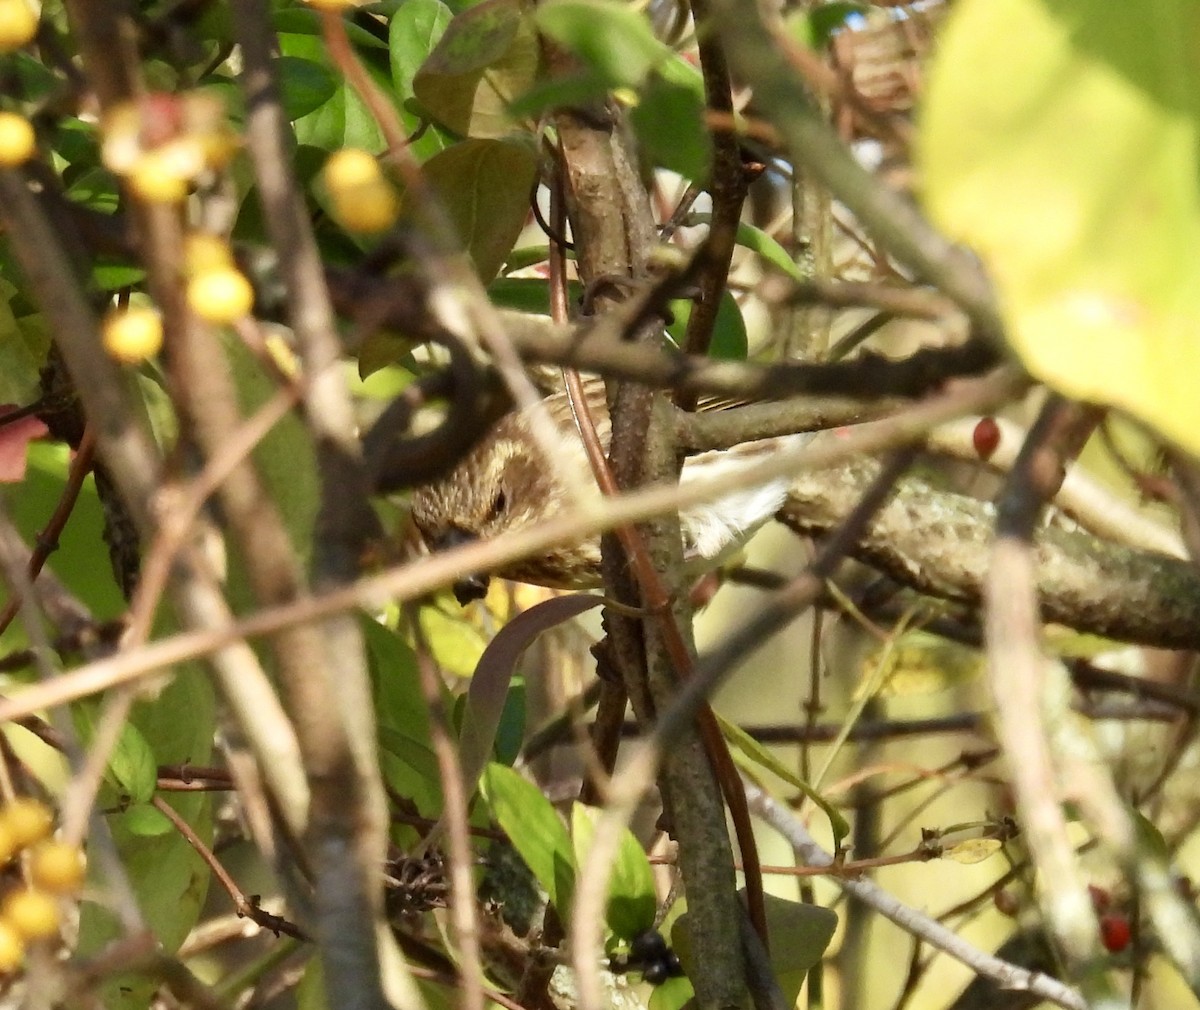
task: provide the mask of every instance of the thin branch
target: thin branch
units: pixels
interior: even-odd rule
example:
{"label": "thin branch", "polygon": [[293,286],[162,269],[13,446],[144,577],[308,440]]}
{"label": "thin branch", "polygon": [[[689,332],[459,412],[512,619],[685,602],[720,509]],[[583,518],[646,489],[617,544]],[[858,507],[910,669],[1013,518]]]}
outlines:
{"label": "thin branch", "polygon": [[714,26],[721,34],[732,67],[739,77],[753,87],[757,108],[773,122],[795,164],[819,179],[872,233],[891,254],[957,302],[966,311],[980,337],[998,346],[1004,329],[987,280],[977,260],[932,228],[904,196],[890,191],[858,163],[814,105],[803,82],[797,78],[783,54],[787,49],[761,19],[762,8],[735,0],[710,0]]}
{"label": "thin branch", "polygon": [[[416,659],[421,689],[428,714],[430,737],[437,763],[443,798],[442,824],[446,827],[449,843],[453,936],[460,958],[459,968],[462,978],[462,1010],[482,1010],[484,981],[468,825],[468,803],[459,752],[450,732],[450,722],[443,701],[444,687],[432,658],[415,607],[407,606],[403,612],[416,644]],[[425,840],[426,845],[433,845],[435,829]]]}
{"label": "thin branch", "polygon": [[170,804],[160,797],[154,796],[150,802],[174,827],[206,864],[233,901],[238,915],[246,917],[261,927],[278,935],[282,933],[300,940],[310,939],[301,929],[282,917],[268,912],[246,896],[211,850]]}
{"label": "thin branch", "polygon": [[[943,386],[950,379],[983,374],[1000,364],[1000,357],[993,348],[975,339],[955,346],[924,348],[899,361],[868,351],[849,361],[827,363],[783,362],[768,365],[683,355],[658,346],[623,341],[631,319],[639,319],[643,307],[634,299],[622,309],[570,327],[558,327],[547,319],[511,311],[498,313],[515,352],[526,362],[565,366],[689,394],[710,394],[752,400],[769,400],[801,395],[853,397],[868,401],[884,396],[918,397]],[[417,339],[445,342],[447,332],[427,307],[429,292],[417,279],[398,276],[381,279],[332,269],[327,273],[335,306],[352,318],[395,328]],[[659,297],[658,289],[652,286],[645,297]]]}
{"label": "thin branch", "polygon": [[1024,445],[998,505],[995,540],[984,585],[985,622],[989,681],[997,712],[997,736],[1007,755],[1021,824],[1032,860],[1040,871],[1041,906],[1071,968],[1079,974],[1090,1002],[1116,996],[1100,966],[1099,931],[1083,872],[1070,840],[1065,812],[1061,806],[1062,790],[1050,744],[1050,719],[1057,717],[1050,706],[1046,680],[1048,662],[1041,650],[1032,536],[1044,502],[1058,489],[1065,460],[1073,457],[1096,422],[1096,417],[1056,397],[1049,398]]}
{"label": "thin branch", "polygon": [[[835,877],[835,882],[845,891],[923,941],[960,961],[977,974],[993,979],[1004,989],[1024,991],[1069,1010],[1088,1010],[1088,1005],[1079,992],[1051,977],[1004,961],[974,947],[935,920],[896,899],[873,882]],[[801,822],[757,786],[747,786],[747,792],[753,809],[787,840],[802,863],[810,866],[825,867],[832,863],[832,857],[818,845]]]}
{"label": "thin branch", "polygon": [[[29,558],[27,569],[29,578],[35,581],[49,557],[58,547],[59,538],[75,506],[87,475],[91,471],[95,447],[95,440],[93,430],[88,426],[71,462],[64,487],[54,511],[43,530],[37,535],[35,546]],[[0,633],[7,628],[20,608],[20,600],[14,595],[0,611]],[[0,421],[8,420],[7,414]]]}

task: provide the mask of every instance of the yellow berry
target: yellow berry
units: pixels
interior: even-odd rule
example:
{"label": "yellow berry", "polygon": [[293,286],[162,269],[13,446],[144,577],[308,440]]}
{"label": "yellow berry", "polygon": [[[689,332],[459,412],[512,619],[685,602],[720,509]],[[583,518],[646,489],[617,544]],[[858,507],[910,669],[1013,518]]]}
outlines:
{"label": "yellow berry", "polygon": [[58,902],[54,897],[41,890],[21,888],[8,895],[3,904],[3,919],[26,941],[47,939],[58,935],[61,918]]}
{"label": "yellow berry", "polygon": [[359,148],[344,148],[331,155],[327,160],[323,168],[323,176],[326,187],[335,195],[339,191],[374,182],[382,178],[382,172],[376,159],[366,150]]}
{"label": "yellow berry", "polygon": [[9,112],[0,112],[0,166],[12,167],[22,164],[33,155],[36,145],[36,137],[31,123],[23,116]]}
{"label": "yellow berry", "polygon": [[0,867],[9,863],[20,850],[11,828],[0,817]]}
{"label": "yellow berry", "polygon": [[184,260],[186,272],[190,278],[208,271],[232,267],[234,263],[232,252],[226,241],[212,234],[201,232],[194,232],[187,235],[184,241]]}
{"label": "yellow berry", "polygon": [[39,19],[26,0],[0,0],[0,51],[10,51],[25,45],[35,36]]}
{"label": "yellow berry", "polygon": [[345,228],[353,232],[375,233],[387,230],[395,223],[400,211],[400,198],[389,182],[381,178],[375,181],[331,194],[333,216]]}
{"label": "yellow berry", "polygon": [[231,266],[203,271],[191,279],[187,286],[187,299],[192,310],[201,318],[211,323],[228,324],[246,316],[253,307],[254,297],[253,287],[241,272]]}
{"label": "yellow berry", "polygon": [[155,309],[142,306],[113,311],[105,319],[102,326],[102,337],[103,345],[110,356],[123,363],[135,364],[155,355],[162,347],[163,335],[161,318]]}
{"label": "yellow berry", "polygon": [[307,0],[308,4],[313,7],[323,10],[335,11],[347,9],[358,5],[359,0]]}
{"label": "yellow berry", "polygon": [[24,958],[24,940],[21,934],[9,923],[0,918],[0,973],[10,974],[16,971],[22,966]]}
{"label": "yellow berry", "polygon": [[392,226],[399,214],[400,200],[393,186],[384,176],[376,159],[367,151],[357,148],[346,148],[331,155],[324,166],[323,179],[331,201],[333,216],[348,230],[367,233],[383,231]]}
{"label": "yellow berry", "polygon": [[22,849],[32,845],[48,837],[53,829],[53,813],[45,804],[38,800],[27,797],[17,797],[4,807],[0,814],[0,818],[8,829],[17,848]]}
{"label": "yellow berry", "polygon": [[128,176],[130,186],[135,195],[150,203],[176,203],[186,199],[188,188],[188,177],[171,163],[170,159],[156,152],[143,155],[132,168]]}
{"label": "yellow berry", "polygon": [[83,854],[78,846],[55,840],[49,840],[40,844],[31,852],[29,868],[32,881],[38,888],[53,894],[71,894],[79,890],[85,878],[85,862]]}

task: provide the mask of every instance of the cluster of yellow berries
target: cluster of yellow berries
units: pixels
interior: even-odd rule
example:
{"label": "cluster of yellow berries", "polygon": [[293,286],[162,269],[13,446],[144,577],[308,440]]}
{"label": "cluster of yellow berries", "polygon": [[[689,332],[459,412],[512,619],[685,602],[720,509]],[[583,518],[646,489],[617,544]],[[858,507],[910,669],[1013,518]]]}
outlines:
{"label": "cluster of yellow berries", "polygon": [[84,881],[85,863],[80,848],[52,839],[53,819],[51,811],[40,801],[19,797],[0,809],[0,861],[7,866],[22,852],[28,852],[29,883],[16,886],[0,901],[0,972],[10,973],[21,968],[27,944],[54,939],[59,935],[61,920],[60,899],[78,893]]}
{"label": "cluster of yellow berries", "polygon": [[326,162],[323,171],[323,181],[331,202],[333,215],[343,227],[355,232],[376,233],[388,229],[395,223],[400,211],[400,199],[395,187],[383,174],[378,162],[368,151],[357,148],[346,148],[333,153]]}
{"label": "cluster of yellow berries", "polygon": [[180,94],[152,92],[109,109],[103,121],[102,159],[111,171],[126,178],[132,191],[143,200],[154,203],[175,203],[184,200],[192,183],[207,172],[221,169],[227,164],[236,148],[237,137],[231,132],[223,102],[211,93],[197,91]]}
{"label": "cluster of yellow berries", "polygon": [[[235,264],[232,251],[224,240],[210,234],[194,233],[185,238],[184,261],[187,280],[186,296],[190,308],[199,318],[214,324],[229,324],[250,314],[254,300],[253,286]],[[162,348],[163,330],[161,315],[155,307],[144,303],[111,310],[106,316],[100,329],[104,348],[113,359],[126,364],[137,364],[154,356]]]}
{"label": "cluster of yellow berries", "polygon": [[[0,112],[0,167],[14,167],[25,162],[33,155],[36,144],[34,129],[26,116],[11,112]],[[38,25],[38,16],[27,0],[0,0],[0,52],[9,52],[23,47],[34,38]]]}

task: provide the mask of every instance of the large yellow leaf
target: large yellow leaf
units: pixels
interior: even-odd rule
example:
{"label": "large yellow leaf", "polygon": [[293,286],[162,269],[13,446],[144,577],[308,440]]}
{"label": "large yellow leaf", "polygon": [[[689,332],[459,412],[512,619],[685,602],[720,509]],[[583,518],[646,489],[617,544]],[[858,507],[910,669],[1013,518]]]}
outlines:
{"label": "large yellow leaf", "polygon": [[1192,0],[960,0],[947,26],[930,74],[920,127],[918,153],[926,208],[940,226],[981,253],[995,280],[1015,350],[1031,373],[1069,395],[1125,408],[1193,452],[1200,453],[1200,399],[1194,387],[1200,372],[1200,166],[1200,3]]}

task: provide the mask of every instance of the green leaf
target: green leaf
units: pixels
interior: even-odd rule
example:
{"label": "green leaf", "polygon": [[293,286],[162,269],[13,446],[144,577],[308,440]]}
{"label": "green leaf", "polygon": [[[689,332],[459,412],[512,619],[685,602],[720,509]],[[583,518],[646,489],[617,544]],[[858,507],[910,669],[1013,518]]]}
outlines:
{"label": "green leaf", "polygon": [[647,1006],[649,1010],[679,1010],[695,999],[695,992],[689,980],[685,977],[674,977],[666,979],[662,984],[653,987]]}
{"label": "green leaf", "polygon": [[274,61],[280,82],[281,99],[285,114],[290,121],[294,121],[312,112],[331,99],[338,89],[338,79],[326,67],[315,61],[292,56],[281,56]]}
{"label": "green leaf", "polygon": [[146,276],[146,270],[139,266],[118,261],[106,260],[100,256],[93,261],[92,272],[92,282],[98,290],[107,292],[126,287],[131,287],[141,282]]}
{"label": "green leaf", "polygon": [[1200,63],[1196,58],[1196,0],[1150,0],[1132,5],[1093,0],[961,0],[945,25],[926,87],[917,150],[926,206],[934,219],[953,239],[968,242],[982,255],[998,290],[1013,348],[1032,374],[1071,397],[1122,407],[1192,452],[1200,452],[1200,401],[1193,388],[1200,363],[1200,262],[1194,254],[1200,240]]}
{"label": "green leaf", "polygon": [[[755,252],[790,277],[798,281],[804,281],[806,277],[784,248],[773,238],[758,227],[745,223],[739,223],[735,238],[736,243]],[[711,215],[694,215],[693,220],[700,222],[711,222]]]}
{"label": "green leaf", "polygon": [[431,53],[453,18],[453,12],[440,0],[407,0],[397,11],[389,24],[389,56],[395,93],[402,99],[414,97],[413,81],[421,66]]}
{"label": "green leaf", "polygon": [[[568,594],[545,600],[523,611],[505,624],[492,638],[473,669],[469,690],[465,697],[460,736],[460,766],[464,784],[469,793],[473,793],[480,775],[495,753],[498,732],[506,712],[512,708],[513,684],[521,660],[529,646],[545,632],[601,604],[603,598],[582,594]],[[427,613],[435,608],[425,607]]]}
{"label": "green leaf", "polygon": [[173,824],[160,810],[148,803],[141,803],[130,807],[122,813],[122,822],[124,827],[131,835],[150,837],[163,835],[175,830]]}
{"label": "green leaf", "polygon": [[[122,803],[144,804],[154,795],[157,779],[157,761],[146,740],[133,724],[128,722],[122,727],[118,740],[109,757],[105,777],[115,788]],[[94,736],[98,710],[95,703],[80,703],[72,709],[77,729],[85,744],[90,744]]]}
{"label": "green leaf", "polygon": [[474,671],[487,643],[480,629],[472,623],[470,613],[453,604],[454,609],[443,609],[432,606],[422,607],[419,614],[420,624],[433,658],[448,673],[460,677],[469,677]]}
{"label": "green leaf", "polygon": [[805,781],[794,773],[787,765],[780,761],[765,747],[756,741],[743,730],[717,714],[717,719],[723,735],[729,744],[752,763],[769,771],[799,790],[824,812],[829,821],[834,838],[835,847],[839,847],[849,833],[849,825],[838,811]]}
{"label": "green leaf", "polygon": [[295,997],[297,1010],[329,1010],[322,966],[320,957],[311,956],[307,962],[296,989]]}
{"label": "green leaf", "polygon": [[[117,847],[149,929],[166,952],[174,952],[195,925],[208,890],[212,873],[190,844],[174,829],[159,835],[146,835],[146,818],[141,806],[109,817]],[[131,711],[130,720],[159,762],[205,764],[210,761],[215,723],[215,706],[210,680],[197,663],[177,666],[156,698],[139,701]],[[158,985],[141,974],[119,974],[106,979],[100,990],[101,1004],[110,1010],[143,1010]],[[106,905],[85,901],[81,907],[79,953],[95,953],[124,933]],[[206,845],[212,838],[211,793],[174,793],[167,800]],[[155,634],[163,635],[165,622],[160,622]]]}
{"label": "green leaf", "polygon": [[397,795],[411,801],[422,815],[433,818],[440,814],[444,802],[440,786],[440,777],[436,756],[430,747],[414,738],[405,730],[379,726],[378,733],[381,766],[386,784]]}
{"label": "green leaf", "polygon": [[[312,440],[303,421],[292,412],[281,418],[255,448],[253,458],[266,491],[280,513],[294,548],[303,566],[307,567],[314,541],[314,532],[321,492]],[[241,340],[228,335],[223,341],[242,412],[248,416],[278,392],[278,384]],[[230,592],[245,606],[257,606],[247,587],[240,584],[235,569],[238,551],[230,549]]]}
{"label": "green leaf", "polygon": [[[492,281],[487,288],[490,298],[496,305],[524,312],[548,316],[550,312],[549,297],[549,286],[546,279],[503,277]],[[583,285],[576,281],[570,281],[568,291],[569,298],[576,303],[582,298]]]}
{"label": "green leaf", "polygon": [[[785,998],[784,1005],[790,1006],[794,1004],[807,972],[820,961],[835,931],[838,919],[836,913],[822,906],[782,898],[768,893],[764,895],[768,934],[770,938],[770,964]],[[684,912],[675,922],[671,931],[671,943],[689,975],[693,961],[689,932],[689,912]]]}
{"label": "green leaf", "polygon": [[429,74],[454,76],[484,70],[505,55],[516,36],[522,19],[520,4],[514,0],[486,0],[472,8],[454,16],[431,53],[422,69]]}
{"label": "green leaf", "polygon": [[978,651],[933,634],[918,630],[906,630],[871,652],[863,661],[859,687],[854,696],[857,701],[861,690],[877,697],[890,697],[933,693],[961,686],[982,673],[983,660]]}
{"label": "green leaf", "polygon": [[[336,75],[337,84],[331,96],[312,111],[296,120],[294,128],[298,144],[312,146],[327,152],[342,147],[362,147],[371,151],[381,151],[385,145],[381,130],[355,90]],[[321,36],[303,33],[284,33],[279,35],[280,50],[284,56],[306,60],[332,72]],[[386,94],[390,92],[390,75],[365,60],[362,66]]]}
{"label": "green leaf", "polygon": [[[610,930],[619,939],[628,942],[640,933],[653,926],[656,909],[656,897],[652,872],[647,856],[632,832],[627,828],[623,830],[617,858],[612,868],[605,920]],[[572,833],[576,863],[580,867],[585,866],[588,853],[592,845],[596,826],[602,811],[576,802],[572,808]]]}
{"label": "green leaf", "polygon": [[400,116],[405,128],[412,135],[423,127],[425,131],[411,142],[412,155],[419,161],[424,161],[453,142],[453,138],[440,127],[429,122],[429,116],[416,100],[413,84],[416,75],[453,18],[453,11],[440,0],[406,0],[394,14],[389,25],[389,52],[394,94],[400,107]]}
{"label": "green leaf", "polygon": [[535,17],[539,30],[573,53],[612,87],[639,87],[652,71],[677,58],[672,50],[656,38],[647,18],[630,5],[612,0],[550,0],[538,7]]}
{"label": "green leaf", "polygon": [[103,167],[97,166],[88,169],[72,181],[65,194],[71,201],[106,214],[115,214],[120,198],[119,189],[113,174]]}
{"label": "green leaf", "polygon": [[24,405],[35,399],[39,391],[39,373],[45,361],[49,343],[41,327],[17,318],[14,312],[13,301],[19,290],[7,280],[0,278],[0,404]]}
{"label": "green leaf", "polygon": [[[708,353],[710,357],[722,360],[745,361],[748,351],[748,333],[737,301],[729,291],[724,291],[718,307]],[[694,304],[688,299],[676,299],[669,303],[674,319],[666,330],[678,347],[683,344],[690,315]]]}
{"label": "green leaf", "polygon": [[511,769],[499,764],[491,764],[485,771],[481,782],[483,793],[495,820],[505,832],[564,920],[568,917],[577,871],[571,839],[553,807],[537,787]]}
{"label": "green leaf", "polygon": [[157,778],[157,762],[144,737],[132,724],[125,724],[108,764],[108,774],[123,793],[135,803],[144,803],[154,795]]}
{"label": "green leaf", "polygon": [[1138,847],[1143,857],[1149,856],[1168,864],[1171,859],[1171,847],[1167,842],[1160,828],[1156,825],[1141,812],[1136,809],[1131,808],[1130,813],[1133,823]]}
{"label": "green leaf", "polygon": [[653,164],[677,173],[688,180],[701,181],[707,178],[711,167],[712,147],[710,136],[704,124],[705,103],[703,96],[691,87],[655,76],[650,79],[631,112],[630,117],[645,157]]}
{"label": "green leaf", "polygon": [[[137,835],[123,825],[124,816],[112,819],[123,864],[151,930],[166,951],[175,951],[194,925],[212,874],[195,850],[175,831],[155,836]],[[107,975],[98,988],[99,1004],[110,1010],[144,1010],[160,983],[141,973]],[[124,934],[109,910],[86,900],[81,907],[79,953],[84,954],[100,951]],[[211,840],[211,826],[193,824],[203,838]]]}
{"label": "green leaf", "polygon": [[768,929],[771,938],[770,961],[788,1006],[794,1004],[807,972],[820,961],[835,931],[838,919],[836,913],[822,906],[784,899],[774,895],[764,894]]}
{"label": "green leaf", "polygon": [[537,167],[535,153],[530,145],[522,142],[487,139],[470,139],[457,144],[434,156],[424,166],[426,178],[443,202],[465,250],[470,256],[481,279],[486,283],[496,275],[515,243],[524,224]]}
{"label": "green leaf", "polygon": [[365,616],[358,620],[364,638],[378,724],[382,768],[387,784],[400,795],[412,800],[423,815],[435,817],[443,810],[440,776],[430,740],[427,707],[421,687],[415,657],[410,646],[394,631]]}
{"label": "green leaf", "polygon": [[411,362],[412,358],[413,342],[399,334],[385,330],[375,330],[361,345],[358,356],[358,372],[360,379],[364,380],[383,369],[395,366],[401,362]]}
{"label": "green leaf", "polygon": [[42,105],[55,91],[64,90],[65,84],[46,63],[22,51],[5,54],[9,72],[15,77],[15,86],[11,93],[21,96],[22,100],[28,103]]}
{"label": "green leaf", "polygon": [[520,755],[524,740],[528,709],[527,686],[524,678],[516,677],[506,695],[504,705],[496,731],[494,750],[497,762],[510,767]]}
{"label": "green leaf", "polygon": [[[103,536],[104,523],[103,510],[96,493],[93,478],[89,477],[84,484],[69,521],[60,534],[58,549],[50,556],[49,567],[99,620],[111,619],[124,612],[127,606],[114,581]],[[8,491],[9,503],[19,530],[29,543],[44,529],[64,489],[69,453],[66,445],[36,441],[28,446],[28,467],[24,482]]]}
{"label": "green leaf", "polygon": [[[307,35],[313,36],[319,39],[322,35],[321,18],[318,12],[305,6],[279,7],[272,14],[273,25],[277,33]],[[371,49],[386,49],[386,44],[370,32],[348,19],[343,22],[348,36],[355,46]]]}
{"label": "green leaf", "polygon": [[463,137],[494,138],[508,135],[521,125],[508,109],[514,100],[528,91],[536,79],[540,58],[538,36],[518,0],[486,0],[455,16],[412,81],[413,93],[422,106],[441,124]]}
{"label": "green leaf", "polygon": [[609,83],[597,72],[588,70],[581,73],[539,81],[509,105],[509,114],[515,119],[536,119],[552,109],[576,106],[585,106],[604,99],[610,89]]}

